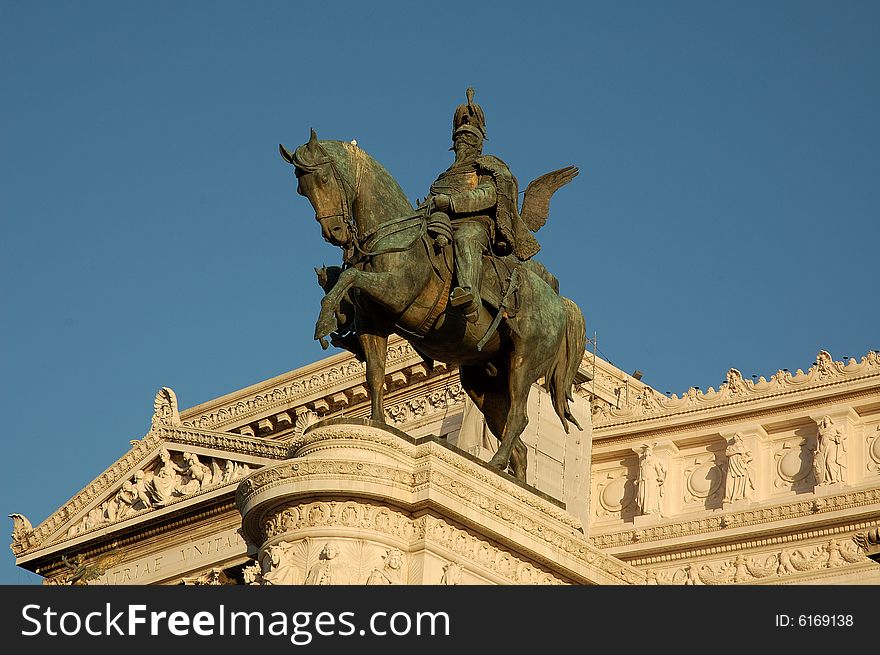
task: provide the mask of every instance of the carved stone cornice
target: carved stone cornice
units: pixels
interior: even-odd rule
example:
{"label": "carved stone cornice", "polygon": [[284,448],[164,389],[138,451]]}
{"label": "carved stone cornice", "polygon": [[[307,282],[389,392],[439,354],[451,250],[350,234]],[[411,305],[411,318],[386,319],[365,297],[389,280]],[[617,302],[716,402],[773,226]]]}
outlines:
{"label": "carved stone cornice", "polygon": [[642,568],[675,563],[707,557],[770,549],[777,549],[784,546],[791,548],[793,544],[802,544],[811,543],[834,537],[841,542],[852,539],[858,544],[857,534],[876,524],[870,521],[849,521],[838,525],[802,530],[790,533],[771,535],[761,535],[761,538],[751,538],[735,542],[710,545],[702,544],[698,547],[684,546],[679,550],[643,555],[621,557],[630,564]]}
{"label": "carved stone cornice", "polygon": [[[186,427],[220,430],[226,427],[247,422],[257,417],[321,398],[333,391],[351,388],[363,383],[365,378],[365,366],[349,353],[341,353],[311,365],[300,368],[275,378],[181,412],[181,424]],[[389,373],[406,366],[422,362],[421,358],[412,348],[409,343],[397,337],[391,337],[389,343],[386,363]]]}
{"label": "carved stone cornice", "polygon": [[730,369],[726,381],[722,383],[717,391],[711,387],[705,392],[692,387],[680,397],[675,394],[669,397],[661,396],[651,390],[644,392],[645,400],[628,407],[601,411],[593,416],[594,430],[601,439],[602,432],[618,430],[657,419],[685,415],[693,415],[718,409],[740,406],[744,409],[756,404],[791,397],[808,391],[833,390],[857,381],[880,381],[880,355],[875,351],[871,351],[859,361],[852,359],[847,363],[834,361],[826,351],[819,351],[816,363],[805,372],[799,369],[794,374],[781,370],[767,380],[759,378],[757,382],[744,379],[737,369]]}
{"label": "carved stone cornice", "polygon": [[554,502],[493,471],[431,438],[414,439],[387,427],[365,422],[350,424],[322,422],[311,426],[302,438],[291,444],[292,459],[259,470],[241,481],[236,494],[236,501],[243,515],[243,528],[250,543],[259,546],[267,536],[262,530],[266,514],[280,503],[301,502],[330,494],[369,498],[382,497],[387,504],[411,509],[433,508],[444,513],[450,512],[462,524],[514,548],[529,544],[529,559],[560,569],[559,559],[597,569],[621,583],[641,584],[640,574],[617,560],[603,555],[583,537],[579,521]]}
{"label": "carved stone cornice", "polygon": [[307,502],[280,507],[266,516],[263,525],[263,538],[274,543],[281,539],[288,543],[290,534],[314,533],[316,529],[332,529],[337,538],[347,532],[359,535],[383,535],[402,547],[413,548],[428,540],[434,545],[455,556],[468,567],[510,584],[564,584],[572,581],[548,571],[539,565],[517,556],[475,533],[432,515],[426,514],[416,517],[395,508],[360,499],[342,499]]}
{"label": "carved stone cornice", "polygon": [[747,526],[756,526],[789,519],[809,517],[831,512],[856,508],[865,508],[875,505],[880,506],[880,488],[872,488],[785,504],[780,504],[709,516],[686,521],[666,522],[653,526],[591,535],[592,544],[601,549],[615,548],[644,543],[724,531]]}

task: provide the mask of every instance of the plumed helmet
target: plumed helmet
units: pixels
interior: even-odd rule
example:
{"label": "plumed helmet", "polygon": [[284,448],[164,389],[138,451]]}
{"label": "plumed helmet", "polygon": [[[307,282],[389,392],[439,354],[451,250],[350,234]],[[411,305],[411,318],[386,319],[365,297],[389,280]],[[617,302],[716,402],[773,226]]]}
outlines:
{"label": "plumed helmet", "polygon": [[456,129],[453,134],[453,142],[457,138],[463,138],[466,142],[475,147],[481,147],[484,136],[482,132],[475,126],[468,124],[464,124]]}
{"label": "plumed helmet", "polygon": [[453,119],[453,129],[452,127],[453,138],[460,128],[466,125],[471,126],[479,132],[479,136],[483,139],[487,139],[486,133],[484,113],[480,105],[473,102],[474,89],[470,87],[466,90],[467,103],[459,105],[455,111]]}

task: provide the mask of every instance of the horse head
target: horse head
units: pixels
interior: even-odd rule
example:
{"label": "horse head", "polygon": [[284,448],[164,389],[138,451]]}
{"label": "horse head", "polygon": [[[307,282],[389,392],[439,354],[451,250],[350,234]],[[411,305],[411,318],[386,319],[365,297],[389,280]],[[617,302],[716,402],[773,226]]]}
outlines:
{"label": "horse head", "polygon": [[354,199],[348,195],[344,178],[325,147],[318,140],[315,132],[312,128],[309,141],[298,147],[292,154],[282,145],[278,146],[283,159],[293,165],[298,182],[297,193],[307,198],[315,211],[315,218],[320,223],[324,240],[333,245],[345,248],[350,245],[354,237],[353,231],[354,225],[351,207]]}

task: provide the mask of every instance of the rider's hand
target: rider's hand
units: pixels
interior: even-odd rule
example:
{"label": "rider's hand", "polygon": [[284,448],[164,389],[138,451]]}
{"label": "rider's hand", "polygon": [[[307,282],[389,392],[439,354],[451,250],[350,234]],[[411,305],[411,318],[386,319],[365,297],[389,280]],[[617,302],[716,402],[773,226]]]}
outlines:
{"label": "rider's hand", "polygon": [[450,205],[449,196],[444,194],[439,194],[433,197],[433,201],[435,208],[441,211],[445,211],[449,209]]}

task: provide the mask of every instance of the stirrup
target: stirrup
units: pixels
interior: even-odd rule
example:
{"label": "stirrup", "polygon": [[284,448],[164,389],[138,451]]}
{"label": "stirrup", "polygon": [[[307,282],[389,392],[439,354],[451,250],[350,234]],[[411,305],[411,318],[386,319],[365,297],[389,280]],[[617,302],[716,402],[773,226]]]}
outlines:
{"label": "stirrup", "polygon": [[450,304],[454,307],[459,307],[463,305],[475,303],[473,293],[461,287],[456,287],[450,295]]}

